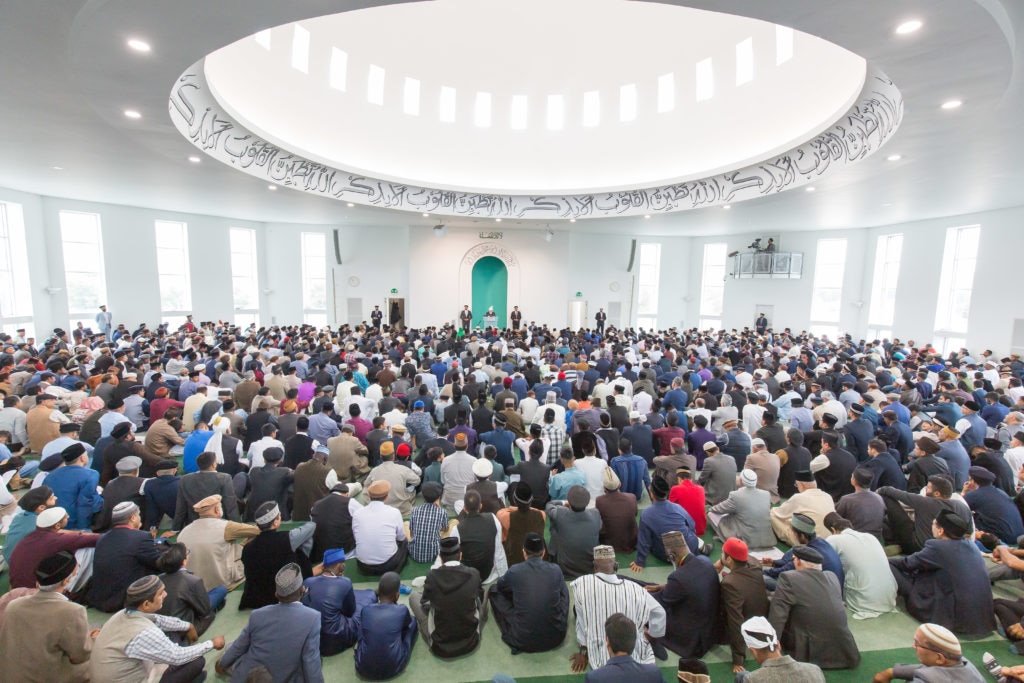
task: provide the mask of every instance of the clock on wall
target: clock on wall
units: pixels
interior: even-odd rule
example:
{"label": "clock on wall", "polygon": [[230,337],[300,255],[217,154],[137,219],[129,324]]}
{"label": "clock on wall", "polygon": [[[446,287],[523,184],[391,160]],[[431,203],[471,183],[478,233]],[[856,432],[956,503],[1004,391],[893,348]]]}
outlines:
{"label": "clock on wall", "polygon": [[360,278],[353,275],[348,278],[347,282],[349,286],[354,288],[360,286]]}
{"label": "clock on wall", "polygon": [[618,292],[620,288],[620,285],[618,281],[613,281],[609,283],[608,287],[611,292]]}

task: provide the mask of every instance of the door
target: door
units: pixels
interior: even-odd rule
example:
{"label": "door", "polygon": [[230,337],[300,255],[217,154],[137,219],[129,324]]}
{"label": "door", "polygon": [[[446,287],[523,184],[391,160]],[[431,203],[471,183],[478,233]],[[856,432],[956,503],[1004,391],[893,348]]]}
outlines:
{"label": "door", "polygon": [[[757,304],[755,307],[754,321],[763,313],[767,319],[768,328],[773,328],[774,309],[774,305],[769,305]],[[754,327],[753,321],[749,327]]]}
{"label": "door", "polygon": [[582,328],[591,327],[587,313],[588,307],[586,301],[578,299],[569,300],[569,313],[568,317],[570,330],[578,330]]}
{"label": "door", "polygon": [[406,326],[405,317],[405,298],[390,298],[386,299],[385,316],[385,323],[393,327],[402,328]]}

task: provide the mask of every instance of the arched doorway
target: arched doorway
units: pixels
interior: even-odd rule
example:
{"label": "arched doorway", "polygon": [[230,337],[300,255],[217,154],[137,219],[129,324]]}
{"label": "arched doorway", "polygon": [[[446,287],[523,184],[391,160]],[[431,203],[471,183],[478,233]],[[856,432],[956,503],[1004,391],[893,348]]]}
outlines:
{"label": "arched doorway", "polygon": [[507,326],[508,269],[502,260],[493,256],[486,256],[477,260],[473,266],[471,278],[472,298],[471,307],[474,315],[473,326],[482,326],[482,320],[489,307],[493,307],[497,318],[499,327]]}

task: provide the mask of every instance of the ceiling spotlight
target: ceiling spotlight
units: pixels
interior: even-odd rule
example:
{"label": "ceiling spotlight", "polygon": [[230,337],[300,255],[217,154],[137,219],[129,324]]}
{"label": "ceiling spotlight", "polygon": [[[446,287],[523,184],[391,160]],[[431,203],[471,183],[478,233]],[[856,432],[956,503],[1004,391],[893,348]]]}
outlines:
{"label": "ceiling spotlight", "polygon": [[272,191],[276,191],[278,186],[271,184],[269,185],[268,186],[268,190]]}
{"label": "ceiling spotlight", "polygon": [[569,219],[570,224],[571,223],[575,223],[576,221],[575,217],[574,218]]}
{"label": "ceiling spotlight", "polygon": [[438,224],[433,227],[433,232],[435,237],[443,237],[446,233],[446,226],[443,224]]}
{"label": "ceiling spotlight", "polygon": [[944,102],[941,106],[941,108],[947,110],[959,108],[962,104],[962,100],[954,99]]}
{"label": "ceiling spotlight", "polygon": [[348,204],[347,202],[347,207],[351,208],[355,207],[355,204],[350,202]]}
{"label": "ceiling spotlight", "polygon": [[902,156],[898,154],[894,154],[887,157],[887,161],[893,162],[902,159]]}
{"label": "ceiling spotlight", "polygon": [[54,165],[51,168],[56,171],[61,171],[65,169],[63,167]]}
{"label": "ceiling spotlight", "polygon": [[135,51],[143,53],[147,53],[151,51],[151,46],[146,42],[142,40],[138,39],[129,39],[127,42],[127,46]]}
{"label": "ceiling spotlight", "polygon": [[814,192],[816,188],[813,186],[809,186],[805,188],[806,193],[807,192]]}
{"label": "ceiling spotlight", "polygon": [[130,119],[141,119],[141,113],[135,110],[128,109],[123,112],[124,116]]}
{"label": "ceiling spotlight", "polygon": [[201,162],[201,158],[198,156],[193,155],[188,157],[188,161],[192,163],[197,164]]}
{"label": "ceiling spotlight", "polygon": [[650,219],[651,217],[651,215],[649,214],[645,215],[644,216],[645,219]]}
{"label": "ceiling spotlight", "polygon": [[500,218],[495,218],[495,222],[499,222],[498,223],[502,222],[502,219]]}
{"label": "ceiling spotlight", "polygon": [[921,28],[922,24],[921,20],[909,20],[898,25],[895,32],[900,35],[907,35],[915,32]]}
{"label": "ceiling spotlight", "polygon": [[731,210],[731,205],[730,205],[727,204],[722,207],[724,211],[725,210]]}
{"label": "ceiling spotlight", "polygon": [[422,217],[428,217],[431,215],[428,213],[424,212],[423,214],[422,212]]}

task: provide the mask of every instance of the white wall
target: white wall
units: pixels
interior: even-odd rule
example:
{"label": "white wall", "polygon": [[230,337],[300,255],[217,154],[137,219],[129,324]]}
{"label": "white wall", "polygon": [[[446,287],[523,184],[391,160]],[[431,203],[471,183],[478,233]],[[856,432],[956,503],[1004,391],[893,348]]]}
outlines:
{"label": "white wall", "polygon": [[[65,209],[97,213],[101,216],[109,307],[118,323],[157,322],[160,309],[153,222],[160,218],[188,223],[193,309],[196,320],[233,318],[228,229],[234,226],[257,230],[262,324],[301,322],[302,316],[300,233],[321,231],[327,237],[328,321],[345,322],[347,298],[362,298],[361,320],[392,295],[406,298],[407,324],[419,326],[454,320],[461,306],[460,265],[467,251],[484,242],[476,229],[449,228],[445,237],[435,237],[431,229],[398,224],[386,227],[338,226],[341,265],[335,265],[333,226],[246,222],[216,217],[46,197],[0,188],[0,200],[21,204],[25,220],[32,299],[37,335],[68,324],[66,291],[48,295],[46,286],[65,288],[58,213]],[[867,330],[877,236],[900,232],[904,238],[893,335],[923,343],[932,338],[946,228],[978,223],[982,228],[967,339],[968,346],[1008,353],[1014,318],[1024,318],[1024,298],[1020,297],[1023,207],[866,229],[776,234],[779,250],[804,252],[804,276],[798,280],[726,279],[723,327],[738,328],[752,324],[756,304],[775,306],[775,324],[798,330],[808,329],[817,239],[843,237],[849,239],[839,328],[861,337]],[[519,291],[509,291],[509,305],[519,305],[526,319],[564,326],[577,290],[587,304],[590,322],[598,308],[620,303],[624,315],[636,320],[635,272],[626,271],[632,241],[656,241],[662,245],[658,327],[696,326],[700,315],[700,285],[704,244],[725,241],[728,251],[743,250],[759,233],[713,237],[659,237],[629,234],[598,235],[558,228],[548,243],[542,231],[501,229],[504,238],[492,241],[513,254],[519,265]],[[642,218],[634,228],[642,233]]]}

